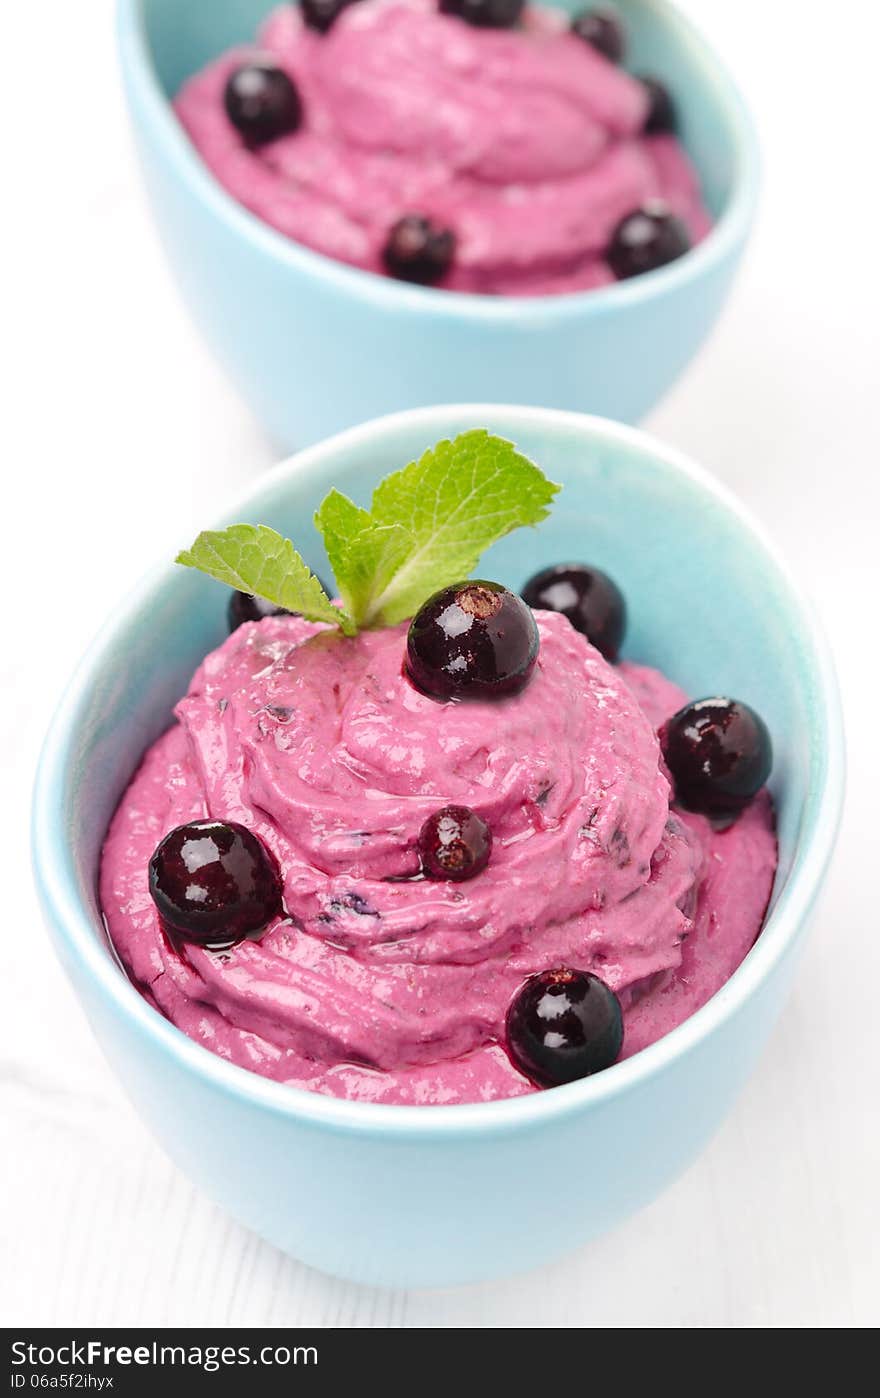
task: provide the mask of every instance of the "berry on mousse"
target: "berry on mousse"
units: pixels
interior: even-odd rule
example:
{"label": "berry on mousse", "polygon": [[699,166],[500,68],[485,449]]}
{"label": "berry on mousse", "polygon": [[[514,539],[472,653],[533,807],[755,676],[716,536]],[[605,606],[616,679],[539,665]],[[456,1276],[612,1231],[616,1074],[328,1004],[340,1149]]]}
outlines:
{"label": "berry on mousse", "polygon": [[525,5],[525,0],[439,0],[439,9],[441,13],[459,18],[473,26],[483,28],[506,29],[515,27],[520,21]]}
{"label": "berry on mousse", "polygon": [[539,633],[531,611],[521,598],[496,582],[473,580],[437,591],[418,611],[408,630],[406,664],[410,679],[424,693],[439,699],[466,698],[492,698],[517,694],[529,682],[539,654]]}
{"label": "berry on mousse", "polygon": [[384,266],[389,275],[397,279],[423,285],[433,285],[441,281],[449,271],[455,253],[455,236],[451,229],[439,226],[430,219],[419,214],[408,214],[397,221],[390,230],[382,252]]}
{"label": "berry on mousse", "polygon": [[269,616],[290,615],[287,610],[277,606],[256,595],[235,590],[230,597],[227,609],[228,628],[231,633],[246,622],[258,622]]}
{"label": "berry on mousse", "polygon": [[560,613],[599,650],[606,660],[616,661],[624,636],[626,624],[626,608],[623,594],[611,578],[597,568],[581,564],[566,564],[550,566],[531,577],[521,592],[524,600],[531,608]]}
{"label": "berry on mousse", "polygon": [[171,830],[158,845],[149,863],[149,889],[163,926],[183,940],[200,945],[228,944],[262,930],[282,911],[281,877],[273,856],[259,838],[239,823],[207,819],[189,822]]}
{"label": "berry on mousse", "polygon": [[643,129],[647,135],[675,134],[678,124],[675,103],[667,86],[654,77],[646,76],[640,78],[648,97],[648,106]]}
{"label": "berry on mousse", "polygon": [[722,697],[712,697],[693,702],[680,709],[661,728],[659,737],[664,758],[673,779],[677,801],[688,809],[716,817],[736,816],[754,799],[769,777],[772,766],[772,743],[765,723],[754,710],[742,702]]}
{"label": "berry on mousse", "polygon": [[422,826],[419,837],[419,849],[423,870],[428,877],[459,882],[475,877],[485,869],[489,861],[492,843],[491,830],[484,820],[470,808],[461,806],[447,806],[431,815]]}
{"label": "berry on mousse", "polygon": [[655,202],[647,204],[624,217],[615,229],[606,255],[609,266],[618,280],[634,277],[657,269],[681,257],[690,249],[691,243],[686,225],[663,203]]}
{"label": "berry on mousse", "polygon": [[696,170],[674,131],[674,115],[654,79],[642,80],[624,67],[626,34],[619,15],[611,4],[586,5],[573,19],[558,7],[515,0],[308,0],[270,8],[255,37],[252,59],[239,48],[220,56],[187,80],[173,103],[179,119],[208,168],[235,199],[286,237],[328,257],[375,274],[448,292],[504,296],[542,296],[602,288],[615,280],[605,255],[616,228],[632,212],[659,200],[683,223],[691,247],[712,227]]}
{"label": "berry on mousse", "polygon": [[110,824],[101,861],[100,898],[110,937],[135,985],[179,1028],[233,1064],[314,1092],[376,1102],[435,1105],[515,1097],[585,1077],[649,1046],[704,1004],[734,972],[760,932],[776,869],[775,814],[765,781],[772,757],[765,727],[747,706],[722,698],[687,704],[685,693],[656,670],[625,660],[610,664],[588,637],[616,652],[624,609],[614,601],[613,622],[592,608],[601,591],[597,570],[570,564],[544,570],[527,587],[536,609],[497,582],[455,581],[475,571],[481,552],[517,527],[541,524],[558,489],[508,441],[477,430],[440,443],[378,484],[368,509],[332,489],[314,516],[336,579],[332,602],[291,542],[267,526],[235,525],[200,535],[177,561],[262,599],[269,614],[235,630],[201,663],[166,732],[148,749]]}
{"label": "berry on mousse", "polygon": [[541,1086],[550,1087],[572,1082],[610,1067],[618,1059],[623,1041],[623,1019],[619,1000],[612,990],[594,974],[565,968],[544,971],[529,978],[514,998],[507,1013],[506,1028],[508,1051],[520,1070]]}
{"label": "berry on mousse", "polygon": [[616,10],[608,6],[599,6],[583,10],[573,17],[571,23],[571,31],[584,41],[589,43],[612,64],[621,64],[624,58],[626,46],[626,33],[621,17]]}
{"label": "berry on mousse", "polygon": [[297,131],[302,120],[302,105],[298,90],[287,72],[268,59],[255,58],[232,71],[227,81],[224,96],[225,110],[229,120],[248,145],[256,147]]}
{"label": "berry on mousse", "polygon": [[356,1],[354,0],[299,0],[299,7],[306,26],[322,34],[327,34],[343,10]]}

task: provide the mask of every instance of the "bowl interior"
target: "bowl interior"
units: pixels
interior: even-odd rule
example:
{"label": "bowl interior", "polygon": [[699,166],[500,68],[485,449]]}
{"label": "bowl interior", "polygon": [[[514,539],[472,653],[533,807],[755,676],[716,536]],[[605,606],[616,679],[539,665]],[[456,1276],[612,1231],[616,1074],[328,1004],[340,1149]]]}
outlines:
{"label": "bowl interior", "polygon": [[[727,83],[721,80],[718,62],[685,20],[663,0],[615,0],[627,23],[630,39],[626,65],[635,72],[656,76],[669,84],[679,109],[682,139],[697,168],[709,211],[717,221],[727,207],[741,171],[741,154],[735,130],[741,115]],[[230,47],[252,41],[262,20],[273,7],[273,0],[200,0],[126,0],[139,6],[149,54],[162,91],[168,99],[174,96],[185,79]],[[557,7],[572,12],[583,7],[582,0],[556,0]]]}
{"label": "bowl interior", "polygon": [[[293,537],[311,567],[331,577],[311,515],[331,484],[366,504],[373,484],[438,440],[468,427],[486,426],[513,440],[564,488],[549,519],[537,529],[519,531],[489,551],[479,571],[517,588],[539,567],[566,559],[594,562],[614,575],[626,595],[631,621],[624,653],[663,670],[693,696],[727,691],[754,705],[767,721],[776,747],[772,785],[778,808],[781,857],[773,904],[785,900],[808,858],[822,819],[834,822],[839,749],[834,692],[808,616],[777,560],[731,499],[678,458],[632,430],[576,415],[526,409],[471,407],[421,410],[360,427],[307,451],[262,479],[223,521],[266,522]],[[96,894],[98,859],[108,821],[147,744],[169,725],[174,702],[184,693],[196,664],[225,636],[226,589],[194,573],[166,566],[115,614],[70,687],[49,738],[36,800],[37,864],[62,928],[62,952],[76,955],[90,938],[105,940]],[[761,941],[774,937],[774,918]]]}

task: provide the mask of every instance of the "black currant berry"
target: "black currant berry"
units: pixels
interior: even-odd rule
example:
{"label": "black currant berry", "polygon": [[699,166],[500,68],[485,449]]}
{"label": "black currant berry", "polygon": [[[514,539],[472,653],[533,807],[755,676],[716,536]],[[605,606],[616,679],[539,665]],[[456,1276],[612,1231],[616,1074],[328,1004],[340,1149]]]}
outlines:
{"label": "black currant berry", "polygon": [[677,113],[674,101],[667,87],[661,82],[653,77],[645,76],[640,79],[647,93],[649,102],[643,130],[647,134],[674,134],[677,129]]}
{"label": "black currant berry", "polygon": [[235,942],[262,929],[282,911],[282,882],[275,859],[258,837],[240,824],[207,819],[188,823],[172,829],[158,845],[149,863],[149,890],[164,925],[183,940],[205,945]]}
{"label": "black currant berry", "polygon": [[437,592],[423,605],[411,623],[407,639],[407,671],[416,687],[433,697],[443,699],[459,697],[487,698],[518,693],[528,681],[536,663],[540,639],[532,612],[522,599],[497,583],[477,580],[464,582]]}
{"label": "black currant berry", "polygon": [[525,6],[525,0],[439,0],[439,8],[442,13],[455,16],[476,27],[499,28],[513,28],[518,24]]}
{"label": "black currant berry", "polygon": [[240,133],[248,145],[259,146],[298,129],[302,119],[302,104],[297,88],[287,73],[268,60],[255,59],[234,70],[227,81],[224,98],[225,109],[230,121]]}
{"label": "black currant berry", "polygon": [[272,616],[292,614],[258,596],[234,590],[229,600],[227,611],[228,628],[231,633],[246,622],[256,622]]}
{"label": "black currant berry", "polygon": [[491,831],[485,821],[468,807],[451,805],[437,811],[424,822],[419,837],[419,848],[424,872],[433,879],[444,879],[462,881],[472,878],[484,870],[489,861],[492,843]]}
{"label": "black currant berry", "polygon": [[624,217],[617,225],[606,253],[606,259],[616,278],[621,280],[652,271],[677,259],[690,250],[691,240],[685,224],[662,201],[652,201]]}
{"label": "black currant berry", "polygon": [[624,58],[626,43],[625,28],[617,11],[610,7],[601,6],[587,9],[574,16],[571,22],[571,31],[587,42],[613,64],[620,64]]}
{"label": "black currant berry", "polygon": [[550,567],[534,575],[523,588],[522,595],[530,607],[559,613],[567,617],[574,628],[586,636],[608,661],[616,660],[622,643],[626,624],[626,608],[623,595],[611,578],[599,569],[581,564],[569,564]]}
{"label": "black currant berry", "polygon": [[524,1073],[541,1086],[555,1086],[588,1076],[611,1066],[619,1056],[623,1039],[623,1027],[620,1003],[612,990],[593,974],[565,968],[543,971],[529,978],[515,996],[507,1012],[506,1023],[507,1048],[513,1062]]}
{"label": "black currant berry", "polygon": [[736,815],[751,801],[769,777],[773,759],[771,738],[763,720],[746,704],[724,697],[712,697],[689,703],[664,724],[659,735],[662,751],[674,783],[676,800],[688,809],[713,816]]}
{"label": "black currant berry", "polygon": [[302,13],[305,24],[309,27],[323,34],[328,32],[342,11],[352,4],[355,0],[300,0],[299,7]]}
{"label": "black currant berry", "polygon": [[390,230],[382,255],[386,271],[394,278],[422,285],[432,285],[442,280],[451,266],[455,250],[455,236],[452,230],[438,226],[429,219],[419,214],[408,214],[397,221]]}

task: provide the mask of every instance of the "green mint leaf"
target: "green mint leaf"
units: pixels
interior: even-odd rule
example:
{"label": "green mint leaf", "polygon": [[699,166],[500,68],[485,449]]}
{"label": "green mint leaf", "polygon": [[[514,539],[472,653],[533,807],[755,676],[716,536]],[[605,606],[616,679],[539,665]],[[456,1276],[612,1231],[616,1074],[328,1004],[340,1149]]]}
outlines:
{"label": "green mint leaf", "polygon": [[386,478],[375,490],[369,512],[335,489],[330,491],[315,514],[344,607],[335,608],[290,541],[266,526],[239,525],[200,534],[191,548],[178,554],[177,562],[312,620],[339,626],[350,637],[361,627],[392,625],[412,616],[433,592],[471,576],[484,549],[517,527],[543,521],[559,488],[509,442],[482,430],[473,430],[437,444],[416,461]]}
{"label": "green mint leaf", "polygon": [[[536,524],[545,518],[558,488],[509,442],[482,430],[471,430],[426,451],[420,459],[386,478],[374,492],[370,517],[374,529],[402,527],[411,540],[407,553],[389,573],[387,553],[378,586],[378,566],[367,598],[359,598],[358,619],[368,625],[393,624],[412,616],[433,592],[470,575],[487,547],[519,526]],[[367,534],[364,542],[366,547],[379,536]],[[367,560],[362,558],[359,566],[367,572]]]}
{"label": "green mint leaf", "polygon": [[290,541],[268,527],[239,524],[220,531],[208,531],[201,533],[190,548],[178,554],[176,562],[183,566],[194,568],[238,590],[257,595],[277,606],[299,613],[307,619],[339,626],[345,634],[352,635],[356,629],[350,615],[334,606]]}
{"label": "green mint leaf", "polygon": [[358,626],[369,618],[374,599],[384,590],[414,548],[414,540],[409,531],[400,523],[376,524],[371,515],[334,488],[325,498],[315,516],[315,522],[323,537],[324,543],[344,605]]}

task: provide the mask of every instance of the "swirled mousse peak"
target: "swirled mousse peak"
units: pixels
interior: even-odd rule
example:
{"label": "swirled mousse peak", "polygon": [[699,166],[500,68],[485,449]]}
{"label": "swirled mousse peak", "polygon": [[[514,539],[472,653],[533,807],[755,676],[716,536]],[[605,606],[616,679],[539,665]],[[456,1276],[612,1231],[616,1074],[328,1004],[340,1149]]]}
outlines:
{"label": "swirled mousse peak", "polygon": [[438,445],[380,484],[368,510],[332,491],[316,514],[340,596],[332,602],[290,542],[268,528],[244,526],[203,534],[180,558],[252,598],[223,644],[202,661],[165,734],[149,749],[116,810],[104,847],[99,888],[110,935],[128,972],[146,998],[184,1032],[227,1060],[286,1084],[363,1100],[438,1105],[514,1096],[574,1082],[644,1048],[698,1009],[736,969],[760,930],[777,862],[772,803],[764,785],[771,760],[768,732],[753,708],[721,697],[688,705],[682,691],[654,670],[605,658],[589,639],[592,628],[621,644],[625,618],[621,591],[607,574],[586,563],[568,563],[530,578],[522,592],[541,597],[536,609],[494,580],[467,580],[483,547],[511,528],[543,519],[557,488],[509,443],[478,431]]}
{"label": "swirled mousse peak", "polygon": [[[177,114],[203,160],[232,196],[279,232],[323,254],[366,270],[445,289],[497,294],[534,295],[600,287],[622,274],[609,252],[621,221],[648,206],[663,209],[677,227],[676,256],[704,237],[710,225],[694,168],[677,138],[673,97],[658,79],[636,77],[625,68],[627,37],[621,16],[609,6],[594,6],[570,20],[561,10],[510,0],[307,0],[272,10],[252,46],[226,53],[187,81],[174,102]],[[663,264],[642,258],[639,272]]]}

